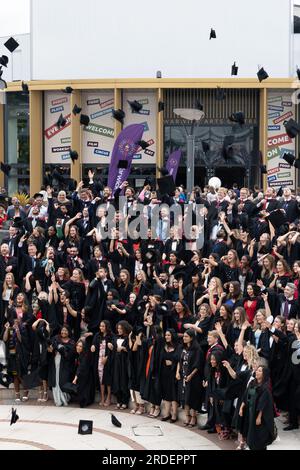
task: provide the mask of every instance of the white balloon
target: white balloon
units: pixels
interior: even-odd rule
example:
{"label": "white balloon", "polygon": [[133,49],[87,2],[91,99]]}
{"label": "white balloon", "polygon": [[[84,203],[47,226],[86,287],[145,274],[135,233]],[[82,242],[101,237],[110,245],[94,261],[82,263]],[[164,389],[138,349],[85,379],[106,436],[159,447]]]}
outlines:
{"label": "white balloon", "polygon": [[208,185],[214,187],[215,190],[219,189],[222,185],[222,184],[221,180],[217,177],[213,177],[208,181]]}

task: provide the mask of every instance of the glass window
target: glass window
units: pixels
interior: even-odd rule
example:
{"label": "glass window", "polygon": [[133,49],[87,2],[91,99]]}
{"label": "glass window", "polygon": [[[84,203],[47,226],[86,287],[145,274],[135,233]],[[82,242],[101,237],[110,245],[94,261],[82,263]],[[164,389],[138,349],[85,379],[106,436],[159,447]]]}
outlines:
{"label": "glass window", "polygon": [[29,95],[21,92],[12,92],[7,94],[5,110],[5,161],[12,166],[9,178],[7,180],[8,193],[11,194],[16,191],[25,192],[29,192]]}

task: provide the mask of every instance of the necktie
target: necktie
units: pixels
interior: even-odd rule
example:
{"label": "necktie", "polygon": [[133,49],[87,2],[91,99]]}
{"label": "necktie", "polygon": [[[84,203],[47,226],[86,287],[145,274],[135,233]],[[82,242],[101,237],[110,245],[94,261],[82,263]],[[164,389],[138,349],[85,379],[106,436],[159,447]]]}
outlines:
{"label": "necktie", "polygon": [[289,304],[288,300],[286,300],[284,305],[283,316],[287,319],[289,315]]}
{"label": "necktie", "polygon": [[33,217],[32,223],[32,227],[35,228],[37,223],[36,219],[34,218]]}
{"label": "necktie", "polygon": [[33,271],[36,265],[36,262],[35,258],[32,257],[32,267]]}

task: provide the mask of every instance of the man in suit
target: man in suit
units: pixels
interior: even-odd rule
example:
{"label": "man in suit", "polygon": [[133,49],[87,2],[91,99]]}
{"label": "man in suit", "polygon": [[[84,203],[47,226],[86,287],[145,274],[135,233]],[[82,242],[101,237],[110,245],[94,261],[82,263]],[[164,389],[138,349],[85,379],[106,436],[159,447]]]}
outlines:
{"label": "man in suit", "polygon": [[17,197],[13,197],[12,200],[12,205],[8,207],[7,214],[7,218],[10,220],[16,218],[14,217],[19,217],[23,220],[26,216],[26,214],[23,208],[21,206],[20,208],[20,203]]}
{"label": "man in suit", "polygon": [[88,278],[91,282],[95,277],[96,273],[101,267],[105,267],[107,266],[107,262],[106,258],[103,257],[102,252],[100,246],[96,245],[98,246],[95,246],[93,251],[94,255],[94,257],[88,261],[86,268]]}
{"label": "man in suit", "polygon": [[46,222],[40,216],[40,210],[38,206],[34,206],[32,209],[31,216],[24,219],[23,224],[24,222],[24,227],[27,232],[32,233],[33,229],[37,227],[40,227],[46,230],[47,226]]}
{"label": "man in suit", "polygon": [[279,202],[276,198],[276,193],[275,189],[271,187],[267,187],[267,188],[264,194],[264,198],[257,203],[257,208],[261,211],[266,211],[269,213],[279,208]]}
{"label": "man in suit", "polygon": [[299,205],[298,201],[294,198],[293,199],[292,194],[290,188],[286,187],[283,190],[283,197],[281,201],[280,202],[280,208],[284,210],[286,214],[287,219],[289,223],[293,223],[296,222],[299,218],[300,212]]}
{"label": "man in suit", "polygon": [[286,319],[299,318],[299,301],[294,299],[294,295],[296,287],[293,283],[288,283],[284,289],[284,293],[278,295],[278,313]]}
{"label": "man in suit", "polygon": [[13,225],[9,227],[9,237],[4,238],[2,241],[3,244],[8,244],[9,250],[9,255],[13,257],[13,256],[17,256],[18,250],[18,242],[20,237],[19,230],[14,224]]}

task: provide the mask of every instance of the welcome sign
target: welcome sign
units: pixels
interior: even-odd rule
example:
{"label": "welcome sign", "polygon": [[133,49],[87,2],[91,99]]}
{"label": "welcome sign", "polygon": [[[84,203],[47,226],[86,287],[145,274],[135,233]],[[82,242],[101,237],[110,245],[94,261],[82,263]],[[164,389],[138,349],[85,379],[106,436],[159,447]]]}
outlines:
{"label": "welcome sign", "polygon": [[[267,151],[267,184],[273,187],[288,186],[295,187],[295,168],[286,163],[282,158],[285,152],[295,155],[295,140],[290,138],[286,133],[284,125],[284,120],[295,119],[295,107],[291,101],[291,92],[287,90],[281,90],[277,91],[268,91],[268,128]],[[276,110],[276,116],[274,112]]]}

